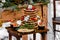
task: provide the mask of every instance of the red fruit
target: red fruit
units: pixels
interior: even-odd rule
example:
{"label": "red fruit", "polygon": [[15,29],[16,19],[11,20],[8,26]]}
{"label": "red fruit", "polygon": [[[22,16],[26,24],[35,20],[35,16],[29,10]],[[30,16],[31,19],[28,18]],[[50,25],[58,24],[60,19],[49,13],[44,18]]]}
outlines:
{"label": "red fruit", "polygon": [[33,20],[33,18],[30,19]]}
{"label": "red fruit", "polygon": [[34,20],[35,21],[38,19],[35,17]]}
{"label": "red fruit", "polygon": [[30,19],[36,21],[38,19],[35,17]]}
{"label": "red fruit", "polygon": [[41,25],[42,25],[42,22],[38,23]]}
{"label": "red fruit", "polygon": [[21,18],[22,22],[24,20],[24,16],[22,16]]}
{"label": "red fruit", "polygon": [[11,20],[12,23],[14,20]]}
{"label": "red fruit", "polygon": [[17,27],[17,24],[15,23],[11,24],[14,26],[12,27]]}
{"label": "red fruit", "polygon": [[35,10],[35,8],[36,7],[32,6],[32,10]]}
{"label": "red fruit", "polygon": [[32,10],[28,8],[27,8],[27,10]]}
{"label": "red fruit", "polygon": [[12,19],[8,20],[9,22],[13,22],[15,20],[10,20]]}
{"label": "red fruit", "polygon": [[28,8],[25,9],[28,10]]}
{"label": "red fruit", "polygon": [[25,8],[28,10],[35,10],[35,7],[33,5],[32,8]]}

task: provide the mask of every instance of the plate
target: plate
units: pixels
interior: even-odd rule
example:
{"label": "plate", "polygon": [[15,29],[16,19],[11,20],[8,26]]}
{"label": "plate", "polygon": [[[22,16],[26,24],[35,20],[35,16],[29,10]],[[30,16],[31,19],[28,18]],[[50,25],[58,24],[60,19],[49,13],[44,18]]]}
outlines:
{"label": "plate", "polygon": [[33,29],[19,29],[16,31],[21,32],[33,32],[35,30]]}

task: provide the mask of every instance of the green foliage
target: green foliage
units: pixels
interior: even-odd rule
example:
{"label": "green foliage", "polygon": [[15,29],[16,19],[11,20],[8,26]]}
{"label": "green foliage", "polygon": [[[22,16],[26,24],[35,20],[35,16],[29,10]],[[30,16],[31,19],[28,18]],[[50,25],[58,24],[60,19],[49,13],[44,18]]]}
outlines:
{"label": "green foliage", "polygon": [[35,3],[40,2],[44,4],[47,4],[51,1],[47,0],[33,0],[34,2]]}
{"label": "green foliage", "polygon": [[51,1],[48,0],[41,0],[42,3],[47,4]]}
{"label": "green foliage", "polygon": [[4,4],[3,7],[3,8],[6,7],[4,8],[10,7],[15,5],[15,4],[8,2],[4,2],[6,3],[2,3]]}
{"label": "green foliage", "polygon": [[[28,2],[28,5],[30,3],[29,0],[28,1],[26,0],[19,0],[21,1],[17,0],[5,0],[7,1],[3,3],[0,1],[0,3],[4,4],[3,5],[2,8],[6,8],[10,7],[14,10],[19,10],[19,8],[17,6],[20,4],[25,4],[23,3]],[[49,2],[49,0],[33,0],[33,4],[39,2],[43,3],[44,4],[48,4]],[[19,2],[18,3],[18,1],[19,1]]]}
{"label": "green foliage", "polygon": [[15,28],[15,30],[22,29],[33,29],[34,27],[34,25],[32,23],[31,25],[27,23],[26,23],[22,26],[18,26],[20,27]]}
{"label": "green foliage", "polygon": [[35,25],[26,23],[22,26],[20,26],[20,29],[26,29],[24,28],[29,29],[33,29],[35,27],[33,26]]}
{"label": "green foliage", "polygon": [[[21,1],[18,0],[6,0],[5,4],[4,2],[3,4],[3,8],[6,7],[4,8],[10,7],[15,5],[22,4],[25,2],[26,2],[26,0],[20,0]],[[48,4],[49,2],[49,0],[33,0],[34,3],[41,2],[45,4]],[[27,2],[29,3],[29,0]],[[19,3],[17,2],[19,1]]]}

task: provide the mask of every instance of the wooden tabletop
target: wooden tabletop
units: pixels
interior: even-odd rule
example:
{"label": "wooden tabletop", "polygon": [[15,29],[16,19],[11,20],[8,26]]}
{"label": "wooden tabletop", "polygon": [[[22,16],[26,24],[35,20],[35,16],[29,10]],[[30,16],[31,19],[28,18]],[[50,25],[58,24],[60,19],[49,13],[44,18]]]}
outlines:
{"label": "wooden tabletop", "polygon": [[60,24],[60,17],[55,17],[57,18],[53,18],[53,23]]}
{"label": "wooden tabletop", "polygon": [[37,30],[37,28],[35,31],[29,32],[19,32],[12,29],[14,28],[9,27],[5,28],[9,31],[8,32],[15,34],[13,33],[18,34],[18,33],[23,34],[27,34],[38,33],[44,33],[48,31],[48,29],[41,30]]}
{"label": "wooden tabletop", "polygon": [[20,40],[20,37],[22,37],[22,40],[29,40],[27,38],[27,34],[33,34],[33,40],[37,39],[36,38],[36,34],[35,36],[36,33],[41,33],[41,40],[46,40],[46,34],[48,30],[49,29],[40,30],[36,29],[35,31],[29,32],[20,32],[16,31],[12,28],[10,27],[6,27],[7,31],[8,29],[9,36],[9,40],[13,39],[10,37],[13,36],[14,36],[18,39],[16,40]]}

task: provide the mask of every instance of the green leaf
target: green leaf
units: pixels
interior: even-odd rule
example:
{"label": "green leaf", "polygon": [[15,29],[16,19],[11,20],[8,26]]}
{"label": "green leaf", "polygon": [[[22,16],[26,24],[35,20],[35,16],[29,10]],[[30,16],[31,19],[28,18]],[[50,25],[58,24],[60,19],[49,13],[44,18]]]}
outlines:
{"label": "green leaf", "polygon": [[6,8],[9,7],[16,5],[15,4],[8,2],[4,2],[6,3],[2,3],[4,4],[3,7],[3,8],[6,7]]}

